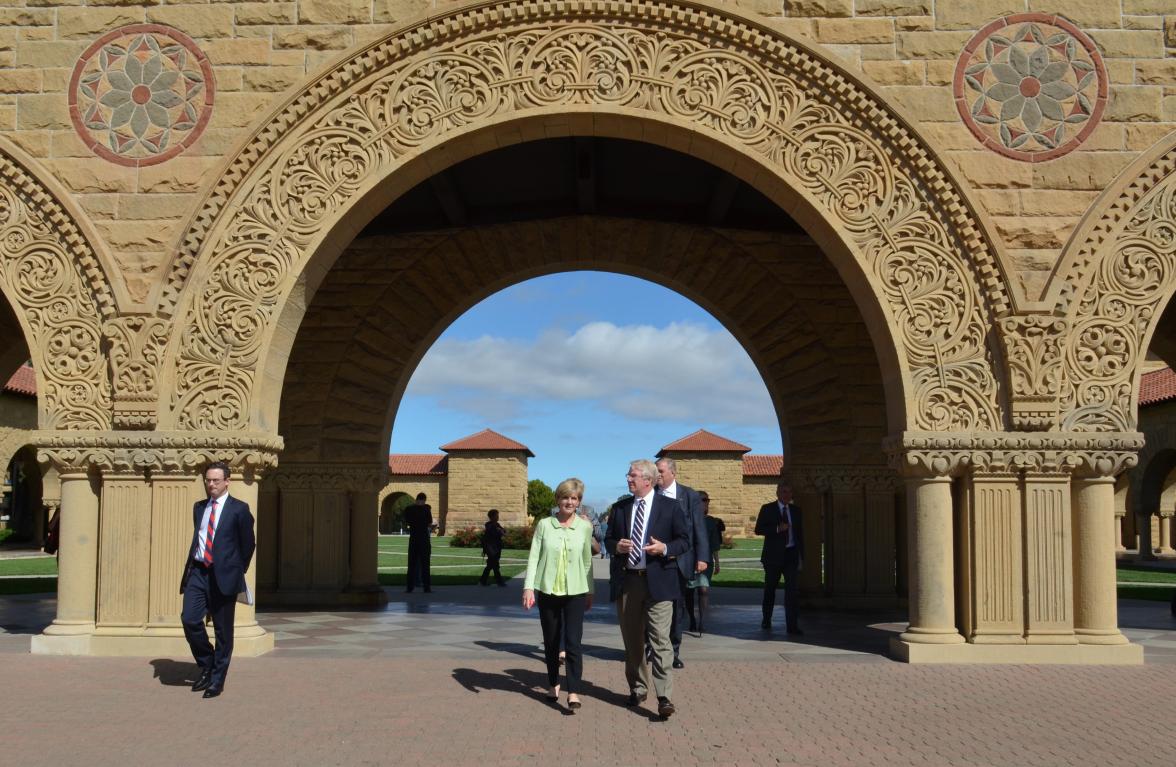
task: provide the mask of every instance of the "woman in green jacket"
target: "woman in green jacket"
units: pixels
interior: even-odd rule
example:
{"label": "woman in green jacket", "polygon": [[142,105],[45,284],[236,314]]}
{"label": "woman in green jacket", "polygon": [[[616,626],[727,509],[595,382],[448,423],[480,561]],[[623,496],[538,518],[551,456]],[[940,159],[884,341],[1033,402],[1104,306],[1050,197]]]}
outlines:
{"label": "woman in green jacket", "polygon": [[592,524],[575,513],[583,498],[584,486],[580,479],[570,478],[560,483],[555,491],[557,510],[556,516],[542,518],[537,522],[530,550],[523,594],[523,606],[526,610],[538,604],[544,644],[549,686],[548,700],[557,701],[560,692],[559,673],[561,642],[566,652],[566,679],[568,708],[574,712],[581,704],[578,694],[582,670],[581,644],[584,614],[592,605]]}

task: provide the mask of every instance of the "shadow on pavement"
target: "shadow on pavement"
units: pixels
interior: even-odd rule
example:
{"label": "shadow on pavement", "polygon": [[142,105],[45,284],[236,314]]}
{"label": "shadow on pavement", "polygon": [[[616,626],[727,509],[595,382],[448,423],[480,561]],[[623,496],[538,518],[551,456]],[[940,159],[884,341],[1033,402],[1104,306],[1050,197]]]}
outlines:
{"label": "shadow on pavement", "polygon": [[154,678],[159,679],[161,685],[170,686],[189,686],[194,683],[199,675],[199,668],[195,663],[181,662],[169,659],[156,659],[149,662],[154,669]]}
{"label": "shadow on pavement", "polygon": [[[453,679],[470,692],[477,694],[484,690],[498,690],[523,695],[545,705],[554,705],[547,698],[547,677],[545,671],[530,669],[506,669],[501,673],[486,672],[468,668],[455,668],[452,673]],[[582,679],[579,694],[586,706],[593,700],[624,708],[627,701],[627,695],[594,684]],[[565,712],[570,713],[561,706],[565,694],[561,693],[561,704],[556,706]],[[636,708],[635,712],[646,715],[651,712]],[[655,713],[652,718],[657,718]]]}

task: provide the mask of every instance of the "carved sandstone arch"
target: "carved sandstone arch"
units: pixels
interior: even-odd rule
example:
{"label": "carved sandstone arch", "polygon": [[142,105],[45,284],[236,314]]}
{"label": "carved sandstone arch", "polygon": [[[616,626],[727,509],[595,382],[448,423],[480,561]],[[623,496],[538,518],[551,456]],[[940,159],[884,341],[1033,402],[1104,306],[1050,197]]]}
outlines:
{"label": "carved sandstone arch", "polygon": [[1060,427],[1065,430],[1094,432],[1133,431],[1137,425],[1139,379],[1146,353],[1161,316],[1176,287],[1176,133],[1171,134],[1131,164],[1093,204],[1064,249],[1047,294],[1062,318],[1063,343]]}
{"label": "carved sandstone arch", "polygon": [[0,139],[0,287],[20,324],[37,377],[39,427],[43,429],[109,429],[111,425],[111,382],[102,346],[104,324],[116,315],[116,294],[108,278],[108,258],[93,245],[97,242],[83,216],[71,204],[68,196],[45,172],[38,172],[30,159],[6,141]]}
{"label": "carved sandstone arch", "polygon": [[[160,313],[176,318],[165,369],[173,385],[171,401],[161,403],[160,425],[189,429],[260,428],[261,376],[287,352],[297,317],[282,314],[300,276],[309,295],[349,238],[379,209],[430,173],[497,145],[560,133],[606,135],[651,141],[702,156],[752,184],[800,221],[835,263],[869,320],[889,383],[892,428],[999,432],[1006,424],[995,320],[1011,306],[996,248],[960,187],[912,128],[877,95],[806,46],[725,11],[690,3],[586,2],[483,2],[411,25],[341,61],[278,109],[232,162],[192,220],[161,295]],[[282,343],[270,347],[282,316]]]}

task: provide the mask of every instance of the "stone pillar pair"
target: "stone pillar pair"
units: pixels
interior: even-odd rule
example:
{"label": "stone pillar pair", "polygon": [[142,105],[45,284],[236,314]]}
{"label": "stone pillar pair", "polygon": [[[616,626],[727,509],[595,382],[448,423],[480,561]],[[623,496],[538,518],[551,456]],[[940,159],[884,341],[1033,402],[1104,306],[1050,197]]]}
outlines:
{"label": "stone pillar pair", "polygon": [[1044,435],[909,435],[888,445],[906,478],[908,506],[910,626],[891,646],[900,659],[930,662],[1009,662],[1142,663],[1141,648],[1129,644],[1117,628],[1114,519],[1114,475],[1131,464],[1135,441],[1126,434],[1117,439]]}
{"label": "stone pillar pair", "polygon": [[259,543],[262,554],[259,559],[260,592],[269,604],[325,607],[334,606],[367,606],[385,603],[387,598],[378,581],[378,495],[387,480],[387,467],[378,463],[364,464],[285,462],[269,480],[261,504],[265,523],[260,526]]}
{"label": "stone pillar pair", "polygon": [[[264,436],[225,439],[213,434],[143,432],[101,432],[95,433],[39,432],[40,460],[54,470],[60,479],[60,537],[57,617],[44,633],[33,638],[32,652],[47,654],[142,655],[185,656],[188,652],[179,620],[182,601],[178,586],[193,530],[192,506],[205,496],[200,474],[211,461],[224,460],[231,466],[230,494],[248,503],[258,517],[258,489],[262,471],[275,463],[281,439]],[[272,649],[272,637],[256,623],[254,606],[239,604],[236,614],[235,653],[254,656]],[[253,588],[257,569],[251,567],[246,578]]]}

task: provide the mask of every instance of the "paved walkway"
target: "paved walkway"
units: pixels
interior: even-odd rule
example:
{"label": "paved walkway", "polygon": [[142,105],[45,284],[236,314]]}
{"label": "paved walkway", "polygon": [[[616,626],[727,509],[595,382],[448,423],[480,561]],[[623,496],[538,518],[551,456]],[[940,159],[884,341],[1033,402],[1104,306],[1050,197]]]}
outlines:
{"label": "paved walkway", "polygon": [[[707,634],[687,637],[683,652],[687,667],[674,676],[679,714],[662,724],[648,705],[637,711],[625,708],[619,634],[609,605],[595,607],[586,626],[585,703],[577,716],[545,702],[537,617],[520,609],[519,579],[504,588],[440,587],[432,595],[391,593],[388,608],[377,612],[262,612],[258,620],[276,634],[276,650],[265,658],[236,659],[224,696],[208,702],[186,689],[194,669],[188,658],[143,659],[57,658],[27,655],[28,639],[53,617],[51,598],[0,597],[0,679],[9,710],[3,753],[8,764],[206,764],[211,760],[260,765],[436,764],[441,765],[595,764],[626,765],[669,760],[677,767],[699,764],[910,765],[1173,765],[1170,735],[1176,728],[1176,622],[1162,602],[1121,602],[1123,631],[1145,646],[1146,666],[1130,668],[1025,666],[921,667],[895,663],[885,656],[886,641],[903,626],[900,615],[826,612],[806,615],[803,642],[788,641],[782,630],[761,632],[756,590],[717,589]],[[202,733],[217,732],[211,745]]]}

